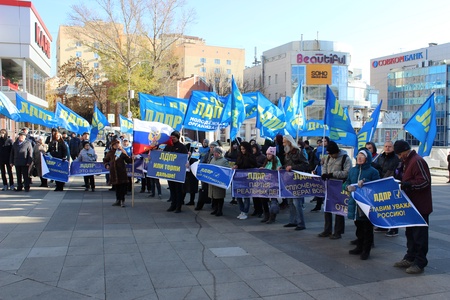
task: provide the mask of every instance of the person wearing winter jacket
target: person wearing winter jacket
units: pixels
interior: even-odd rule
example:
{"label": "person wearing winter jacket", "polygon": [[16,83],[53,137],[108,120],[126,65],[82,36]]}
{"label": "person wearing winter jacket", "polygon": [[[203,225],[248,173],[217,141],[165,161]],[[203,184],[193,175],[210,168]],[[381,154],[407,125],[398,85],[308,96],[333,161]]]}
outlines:
{"label": "person wearing winter jacket", "polygon": [[[262,198],[262,205],[264,214],[264,218],[260,221],[263,223],[270,224],[275,222],[277,214],[272,210],[270,210],[271,202],[276,201],[274,205],[278,205],[278,200],[275,198]],[[278,170],[282,166],[280,161],[276,155],[276,147],[269,147],[266,151],[266,159],[261,169]]]}
{"label": "person wearing winter jacket", "polygon": [[[14,191],[14,178],[10,164],[10,161],[9,161],[13,143],[12,139],[8,137],[6,129],[0,129],[0,166],[3,185],[2,191],[8,190],[8,178],[9,180],[9,188]],[[9,178],[6,177],[7,174]]]}
{"label": "person wearing winter jacket", "polygon": [[[338,145],[334,141],[330,141],[327,147],[328,157],[326,158],[322,167],[322,180],[337,179],[342,180],[342,181],[347,179],[349,171],[352,166],[352,163],[350,158],[344,150],[339,149]],[[331,212],[325,212],[324,215],[325,220],[324,231],[317,236],[322,237],[328,237],[331,239],[340,239],[342,234],[344,233],[345,225],[345,220],[344,216],[335,214],[335,218],[334,233],[332,232],[333,226],[333,217]]]}
{"label": "person wearing winter jacket", "polygon": [[[208,197],[212,199],[212,205],[214,209],[210,214],[217,216],[222,216],[223,214],[224,199],[226,195],[226,189],[213,185],[209,185],[208,193]],[[211,165],[215,165],[229,168],[229,164],[227,160],[223,157],[224,151],[221,147],[215,147],[213,151],[213,157],[210,162]]]}
{"label": "person wearing winter jacket", "polygon": [[[84,162],[93,162],[97,161],[97,155],[95,152],[95,150],[90,147],[90,145],[89,141],[83,141],[83,147],[75,161]],[[86,191],[88,191],[90,186],[93,193],[95,190],[95,182],[94,175],[87,175],[89,176],[84,176],[85,190]]]}
{"label": "person wearing winter jacket", "polygon": [[[350,197],[348,207],[348,218],[354,220],[356,228],[356,233],[357,239],[356,248],[349,250],[349,254],[356,255],[360,255],[360,260],[367,260],[369,257],[374,238],[373,225],[357,204],[353,197]],[[359,148],[356,160],[356,165],[350,169],[347,179],[343,186],[347,191],[351,192],[356,190],[356,187],[351,184],[358,184],[361,188],[364,183],[380,179],[379,172],[371,166],[372,160],[372,154],[367,148]]]}
{"label": "person wearing winter jacket", "polygon": [[[252,146],[251,144],[252,151],[257,163],[257,168],[261,168],[264,163],[266,159],[266,155],[264,155],[261,151],[261,146],[255,142]],[[253,202],[254,210],[251,216],[256,216],[261,217],[263,213],[263,199],[265,198],[257,197],[252,197]]]}

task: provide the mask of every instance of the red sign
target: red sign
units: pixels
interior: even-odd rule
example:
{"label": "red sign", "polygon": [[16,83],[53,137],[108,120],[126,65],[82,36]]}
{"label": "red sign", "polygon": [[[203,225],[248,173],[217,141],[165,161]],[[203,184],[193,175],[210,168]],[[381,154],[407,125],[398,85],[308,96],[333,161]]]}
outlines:
{"label": "red sign", "polygon": [[45,53],[48,58],[50,58],[50,48],[51,46],[50,41],[43,30],[41,28],[37,22],[35,22],[35,41],[42,50]]}

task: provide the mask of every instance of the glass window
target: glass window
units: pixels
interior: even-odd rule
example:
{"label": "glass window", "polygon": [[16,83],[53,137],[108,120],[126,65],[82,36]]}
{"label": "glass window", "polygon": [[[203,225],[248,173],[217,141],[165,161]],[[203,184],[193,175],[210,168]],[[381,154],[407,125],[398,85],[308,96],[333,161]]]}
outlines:
{"label": "glass window", "polygon": [[226,61],[227,65],[231,65],[231,60],[228,60]]}
{"label": "glass window", "polygon": [[76,43],[76,47],[81,47],[82,45],[81,41],[77,41]]}
{"label": "glass window", "polygon": [[206,63],[206,58],[200,58],[200,62],[202,63]]}
{"label": "glass window", "polygon": [[201,73],[206,73],[206,68],[205,67],[201,67],[200,70]]}
{"label": "glass window", "polygon": [[99,58],[99,54],[98,53],[94,53],[94,58],[97,59]]}
{"label": "glass window", "polygon": [[214,71],[214,73],[218,74],[219,72],[220,74],[220,68],[215,68]]}
{"label": "glass window", "polygon": [[232,74],[231,73],[231,69],[228,69],[226,70],[228,75]]}
{"label": "glass window", "polygon": [[82,52],[80,51],[76,51],[76,57],[81,57],[82,56]]}
{"label": "glass window", "polygon": [[99,68],[99,63],[98,62],[94,62],[93,66],[94,64],[94,68]]}
{"label": "glass window", "polygon": [[214,63],[216,64],[220,64],[220,59],[214,59]]}

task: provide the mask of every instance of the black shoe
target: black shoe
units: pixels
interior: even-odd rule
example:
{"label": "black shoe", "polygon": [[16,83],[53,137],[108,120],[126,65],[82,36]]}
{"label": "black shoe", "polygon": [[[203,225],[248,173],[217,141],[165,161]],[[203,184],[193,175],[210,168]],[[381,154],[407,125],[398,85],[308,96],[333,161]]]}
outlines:
{"label": "black shoe", "polygon": [[363,250],[362,252],[362,249],[361,249],[357,247],[357,248],[350,250],[349,249],[349,254],[354,255],[358,255],[362,254]]}
{"label": "black shoe", "polygon": [[148,197],[152,198],[155,197],[155,194],[150,194]]}
{"label": "black shoe", "polygon": [[349,242],[351,243],[349,244],[353,245],[357,245],[357,243],[358,239],[356,239]]}
{"label": "black shoe", "polygon": [[334,234],[329,237],[329,238],[334,240],[339,239],[341,239],[341,234]]}
{"label": "black shoe", "polygon": [[217,211],[216,216],[223,216],[223,213],[222,212],[218,212]]}
{"label": "black shoe", "polygon": [[319,234],[318,233],[318,237],[328,237],[332,234],[328,232],[323,232]]}
{"label": "black shoe", "polygon": [[181,213],[182,212],[181,209],[176,209],[175,208],[174,213]]}
{"label": "black shoe", "polygon": [[294,230],[298,231],[306,229],[306,227],[302,226],[296,226],[296,228]]}
{"label": "black shoe", "polygon": [[125,207],[125,204],[123,199],[121,202],[121,207]]}
{"label": "black shoe", "polygon": [[167,212],[171,212],[175,211],[175,207],[172,207],[172,206],[168,208],[167,211]]}
{"label": "black shoe", "polygon": [[257,216],[259,214],[255,211],[250,215],[253,216]]}
{"label": "black shoe", "polygon": [[116,200],[116,202],[111,205],[113,206],[120,206],[120,201],[118,200]]}
{"label": "black shoe", "polygon": [[202,208],[196,207],[194,209],[195,211],[199,211],[203,209]]}
{"label": "black shoe", "polygon": [[362,252],[364,253],[361,253],[360,258],[362,260],[367,260],[369,257],[370,253],[366,252]]}
{"label": "black shoe", "polygon": [[110,188],[109,191],[115,191],[115,190],[114,186],[113,188]]}
{"label": "black shoe", "polygon": [[314,208],[309,212],[318,212],[322,209],[319,208]]}
{"label": "black shoe", "polygon": [[30,190],[29,186],[28,188],[23,189],[25,190],[25,192],[29,192]]}
{"label": "black shoe", "polygon": [[238,203],[236,200],[232,200],[231,202],[230,200],[230,204],[235,205],[239,204]]}
{"label": "black shoe", "polygon": [[145,193],[145,190],[140,190],[139,194],[140,193]]}
{"label": "black shoe", "polygon": [[192,206],[195,205],[195,202],[188,202],[188,203],[184,205],[188,206]]}
{"label": "black shoe", "polygon": [[282,227],[297,227],[297,224],[287,223],[289,224],[287,224]]}
{"label": "black shoe", "polygon": [[19,192],[22,191],[22,188],[15,188],[14,190],[15,192]]}

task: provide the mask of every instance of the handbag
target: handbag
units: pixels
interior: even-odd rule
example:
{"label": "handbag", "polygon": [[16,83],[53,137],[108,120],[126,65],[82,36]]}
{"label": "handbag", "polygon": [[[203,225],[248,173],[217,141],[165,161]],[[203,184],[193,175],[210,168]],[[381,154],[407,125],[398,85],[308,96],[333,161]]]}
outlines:
{"label": "handbag", "polygon": [[35,165],[34,164],[31,171],[31,175],[34,177],[37,177],[38,175],[38,171]]}
{"label": "handbag", "polygon": [[280,211],[280,207],[278,203],[278,200],[276,199],[271,199],[270,201],[269,208],[269,212],[272,214],[278,214]]}

